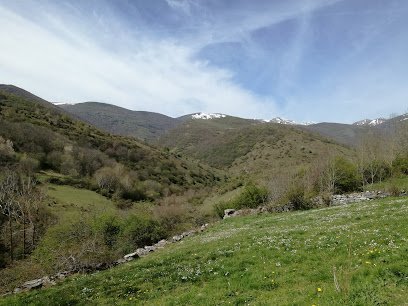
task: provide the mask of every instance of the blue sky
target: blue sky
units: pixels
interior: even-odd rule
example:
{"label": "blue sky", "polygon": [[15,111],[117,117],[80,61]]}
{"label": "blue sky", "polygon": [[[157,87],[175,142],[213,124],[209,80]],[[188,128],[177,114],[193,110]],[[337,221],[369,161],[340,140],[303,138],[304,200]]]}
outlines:
{"label": "blue sky", "polygon": [[176,116],[194,112],[220,112],[248,118],[269,118],[281,116],[300,121],[323,121],[348,122],[408,111],[408,1],[403,0],[134,0],[0,0],[0,83],[13,84],[24,88],[48,100],[66,102],[97,101],[110,103],[135,110],[148,110]]}

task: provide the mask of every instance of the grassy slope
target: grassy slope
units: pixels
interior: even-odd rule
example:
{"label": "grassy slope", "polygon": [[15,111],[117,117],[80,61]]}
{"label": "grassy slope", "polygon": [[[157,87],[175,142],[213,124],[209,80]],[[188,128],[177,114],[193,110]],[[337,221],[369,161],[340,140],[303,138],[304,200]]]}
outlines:
{"label": "grassy slope", "polygon": [[228,117],[223,119],[203,120],[191,120],[186,122],[160,138],[160,145],[171,147],[174,151],[184,155],[191,156],[212,166],[220,168],[230,168],[231,173],[238,174],[249,174],[252,179],[266,180],[281,172],[290,172],[298,170],[302,166],[306,166],[315,160],[332,153],[343,156],[353,156],[352,150],[327,140],[318,135],[294,127],[277,124],[258,123],[257,121]]}
{"label": "grassy slope", "polygon": [[[219,305],[223,304],[282,305],[375,305],[383,304],[402,305],[408,300],[408,227],[408,198],[383,200],[303,212],[244,217],[226,220],[212,227],[206,232],[164,249],[147,257],[111,270],[91,275],[74,277],[52,288],[6,298],[0,301],[1,305],[53,305],[96,304],[111,305],[115,304],[172,305]],[[334,268],[340,291],[336,292],[333,277]]]}
{"label": "grassy slope", "polygon": [[[113,213],[121,213],[115,206],[112,201],[92,191],[65,186],[46,184],[42,187],[49,197],[48,201],[50,210],[57,218],[54,225],[50,228],[64,224],[68,224],[81,218],[86,219],[108,212]],[[35,278],[46,273],[35,262],[28,259],[29,260],[19,262],[17,266],[0,270],[0,292],[11,290],[26,280]]]}

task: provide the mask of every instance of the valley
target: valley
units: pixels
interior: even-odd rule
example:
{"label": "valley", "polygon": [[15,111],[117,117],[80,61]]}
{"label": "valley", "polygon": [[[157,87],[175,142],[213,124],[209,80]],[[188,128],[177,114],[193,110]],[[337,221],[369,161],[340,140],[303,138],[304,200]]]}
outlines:
{"label": "valley", "polygon": [[[115,300],[122,304],[190,304],[249,303],[262,304],[267,302],[327,304],[335,299],[341,305],[372,303],[391,300],[397,304],[406,299],[405,233],[406,198],[399,196],[408,190],[408,128],[405,114],[374,125],[327,123],[300,125],[289,121],[244,119],[223,114],[196,113],[175,118],[156,113],[132,111],[106,104],[94,102],[55,105],[15,86],[0,85],[0,201],[2,214],[0,220],[0,294],[6,294],[26,281],[65,271],[75,274],[52,288],[3,297],[0,304],[35,304],[37,299],[50,304],[109,304]],[[135,250],[208,223],[208,230],[133,262],[90,275],[82,274],[102,266],[111,267],[116,260]],[[382,191],[395,197],[331,208],[330,196],[366,190]],[[293,211],[242,217],[221,221],[225,209],[258,209],[274,212],[289,205]],[[333,272],[337,279],[333,284]]]}

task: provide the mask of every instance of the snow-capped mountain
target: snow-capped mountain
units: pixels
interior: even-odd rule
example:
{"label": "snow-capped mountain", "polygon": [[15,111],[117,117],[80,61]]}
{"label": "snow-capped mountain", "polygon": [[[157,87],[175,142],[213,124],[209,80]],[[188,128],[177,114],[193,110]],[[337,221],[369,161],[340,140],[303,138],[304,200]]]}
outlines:
{"label": "snow-capped mountain", "polygon": [[386,119],[382,118],[379,118],[375,119],[366,119],[353,123],[353,125],[362,126],[376,126],[382,124],[387,121]]}
{"label": "snow-capped mountain", "polygon": [[214,119],[225,118],[226,116],[225,114],[215,113],[206,113],[200,112],[202,113],[197,113],[192,115],[191,118],[194,119],[202,119],[207,120]]}
{"label": "snow-capped mountain", "polygon": [[268,120],[263,120],[264,122],[275,123],[287,125],[308,125],[315,124],[315,122],[297,122],[293,120],[287,119],[280,117],[275,117],[275,118]]}

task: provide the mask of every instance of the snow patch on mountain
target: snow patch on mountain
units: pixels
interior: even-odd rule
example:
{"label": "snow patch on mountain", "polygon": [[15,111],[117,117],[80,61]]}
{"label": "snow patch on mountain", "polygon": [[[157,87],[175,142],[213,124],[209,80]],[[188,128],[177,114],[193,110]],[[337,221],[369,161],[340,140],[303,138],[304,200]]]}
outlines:
{"label": "snow patch on mountain", "polygon": [[207,120],[214,119],[225,118],[226,116],[225,114],[215,113],[201,113],[203,112],[195,114],[192,115],[192,119],[202,119]]}
{"label": "snow patch on mountain", "polygon": [[287,119],[280,117],[276,117],[269,120],[261,120],[264,122],[271,123],[275,123],[287,125],[311,125],[316,123],[314,122],[297,122],[293,120]]}
{"label": "snow patch on mountain", "polygon": [[386,119],[382,118],[379,118],[375,119],[366,119],[353,123],[353,125],[362,126],[376,126],[382,124],[387,121]]}

